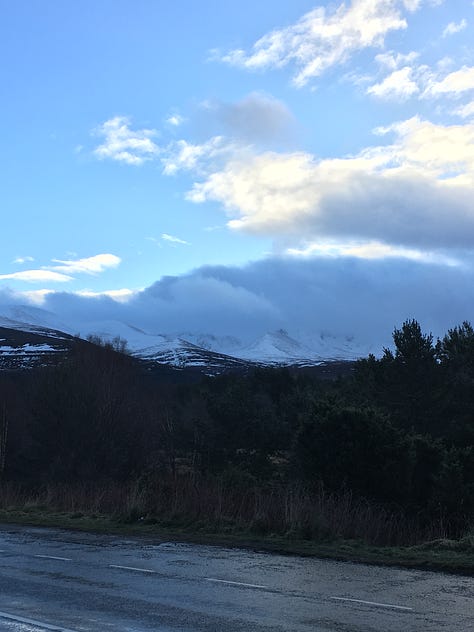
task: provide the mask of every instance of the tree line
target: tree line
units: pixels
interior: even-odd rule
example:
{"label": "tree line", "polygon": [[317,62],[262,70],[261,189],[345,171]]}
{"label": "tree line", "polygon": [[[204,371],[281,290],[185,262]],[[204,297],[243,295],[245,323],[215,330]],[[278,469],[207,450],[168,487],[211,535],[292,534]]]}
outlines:
{"label": "tree line", "polygon": [[0,373],[0,411],[3,478],[33,488],[52,483],[63,484],[136,481],[149,490],[157,480],[182,478],[223,480],[229,493],[252,485],[278,492],[297,482],[307,490],[323,487],[327,492],[342,495],[349,493],[380,507],[397,509],[424,524],[442,519],[453,534],[460,534],[472,525],[474,510],[474,329],[467,321],[449,331],[438,341],[422,331],[419,323],[411,319],[393,331],[393,349],[385,349],[379,358],[372,355],[356,362],[350,375],[325,381],[305,372],[288,368],[257,369],[247,374],[228,374],[191,383],[163,383],[115,345],[80,344],[67,359],[50,368],[15,374]]}

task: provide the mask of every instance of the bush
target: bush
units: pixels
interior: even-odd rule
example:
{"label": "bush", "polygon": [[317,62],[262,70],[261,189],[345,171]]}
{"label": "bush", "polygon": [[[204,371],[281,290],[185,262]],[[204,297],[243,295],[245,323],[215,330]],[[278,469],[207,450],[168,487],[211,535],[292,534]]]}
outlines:
{"label": "bush", "polygon": [[366,408],[334,408],[317,411],[313,418],[303,424],[296,437],[292,457],[294,468],[298,476],[307,481],[321,480],[328,489],[338,491],[347,488],[362,496],[383,501],[401,501],[406,497],[409,490],[410,473],[412,465],[412,459],[408,441],[390,422],[387,417],[375,410]]}

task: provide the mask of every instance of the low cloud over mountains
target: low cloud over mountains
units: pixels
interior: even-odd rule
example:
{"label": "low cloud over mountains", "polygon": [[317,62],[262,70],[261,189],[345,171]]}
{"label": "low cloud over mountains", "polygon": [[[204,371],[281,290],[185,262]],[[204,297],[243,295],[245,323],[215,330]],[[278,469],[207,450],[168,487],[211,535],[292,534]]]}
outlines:
{"label": "low cloud over mountains", "polygon": [[[231,335],[249,341],[281,327],[300,339],[327,333],[336,336],[353,336],[356,341],[381,347],[390,342],[392,329],[408,318],[417,318],[425,329],[441,336],[448,328],[471,318],[474,301],[474,275],[470,267],[438,265],[402,259],[369,260],[350,257],[272,257],[240,267],[206,266],[184,275],[164,277],[146,289],[130,294],[127,300],[116,300],[106,295],[87,296],[64,292],[42,293],[40,307],[53,315],[58,328],[65,324],[69,330],[76,328],[84,335],[98,322],[119,321],[152,333],[172,333],[187,332]],[[28,303],[27,296],[4,289],[0,295],[0,312],[13,304]]]}

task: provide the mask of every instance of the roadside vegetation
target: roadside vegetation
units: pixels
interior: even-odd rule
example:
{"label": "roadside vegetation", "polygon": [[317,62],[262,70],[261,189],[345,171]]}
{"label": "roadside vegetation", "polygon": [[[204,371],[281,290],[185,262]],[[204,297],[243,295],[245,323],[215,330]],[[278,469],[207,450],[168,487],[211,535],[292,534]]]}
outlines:
{"label": "roadside vegetation", "polygon": [[257,370],[247,375],[231,374],[187,384],[166,384],[112,345],[85,344],[59,365],[30,373],[0,374],[0,520],[146,533],[164,533],[230,543],[253,543],[275,549],[368,561],[405,564],[472,572],[474,568],[474,329],[466,322],[436,342],[412,320],[394,331],[394,350],[358,361],[349,376],[331,380],[318,380],[309,372],[284,369]]}

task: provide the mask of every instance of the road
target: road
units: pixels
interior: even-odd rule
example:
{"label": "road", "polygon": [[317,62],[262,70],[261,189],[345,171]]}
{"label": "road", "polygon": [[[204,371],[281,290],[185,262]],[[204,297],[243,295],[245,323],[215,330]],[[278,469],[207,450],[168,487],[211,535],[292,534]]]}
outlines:
{"label": "road", "polygon": [[474,579],[427,572],[378,567],[233,549],[44,529],[0,525],[0,632],[43,632],[47,630],[66,632],[310,632],[474,632]]}

